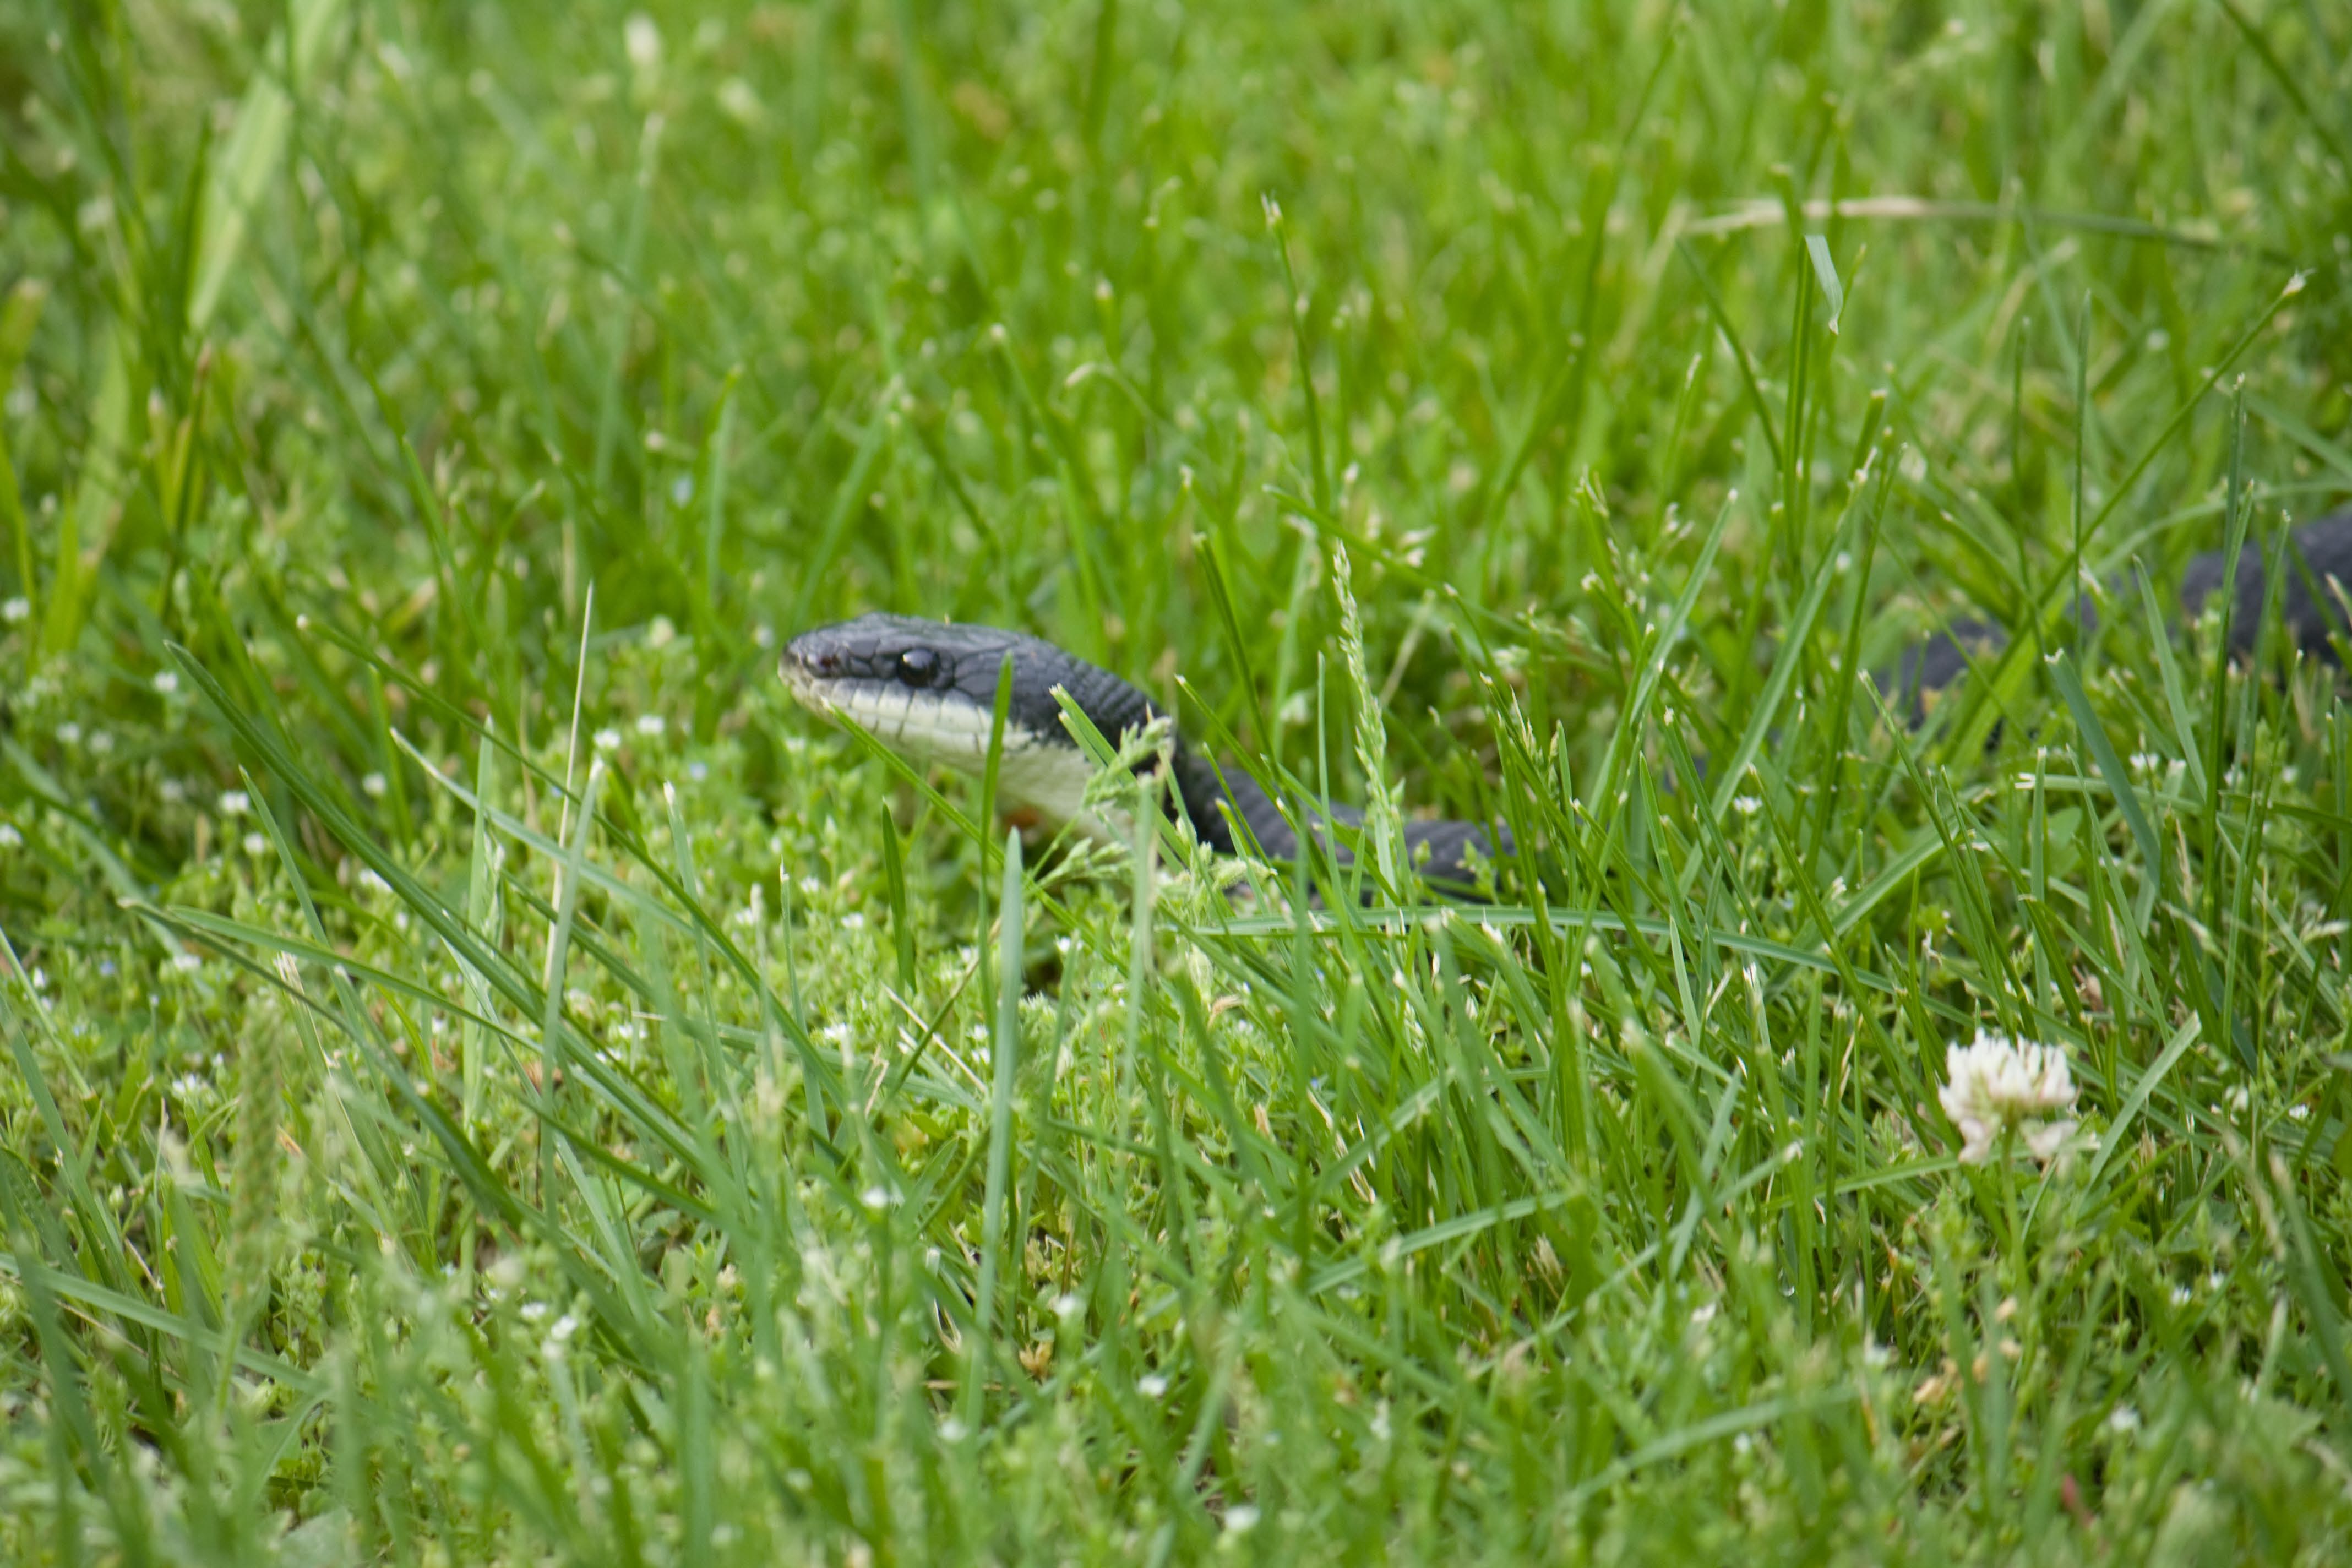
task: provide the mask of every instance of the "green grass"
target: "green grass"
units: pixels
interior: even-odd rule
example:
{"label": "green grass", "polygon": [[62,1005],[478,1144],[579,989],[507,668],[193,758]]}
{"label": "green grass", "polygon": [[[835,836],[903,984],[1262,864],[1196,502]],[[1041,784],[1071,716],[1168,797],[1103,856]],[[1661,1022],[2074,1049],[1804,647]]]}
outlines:
{"label": "green grass", "polygon": [[[623,6],[28,3],[0,11],[0,1560],[66,1563],[1692,1560],[2333,1562],[2351,1549],[2352,715],[2327,670],[2234,668],[2171,607],[2183,560],[2352,495],[2352,20],[2297,0],[1555,5],[765,4],[634,19]],[[793,629],[873,606],[1025,626],[1144,682],[1225,754],[1351,801],[1510,819],[1523,846],[1486,909],[1305,904],[1306,869],[1270,868],[1237,904],[1207,863],[1000,840],[971,785],[906,778],[789,706],[772,663]],[[1946,1048],[1982,1026],[2065,1048],[2095,1141],[2059,1163],[1963,1166],[1938,1099]],[[1961,616],[2021,633],[1913,734],[1852,677]],[[2074,583],[2105,595],[2095,633],[2070,630]]]}

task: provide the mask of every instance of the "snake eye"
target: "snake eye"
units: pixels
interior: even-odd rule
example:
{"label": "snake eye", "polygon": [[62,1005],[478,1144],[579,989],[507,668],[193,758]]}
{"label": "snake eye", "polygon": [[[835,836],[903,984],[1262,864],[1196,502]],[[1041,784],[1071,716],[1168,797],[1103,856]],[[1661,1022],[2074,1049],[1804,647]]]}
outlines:
{"label": "snake eye", "polygon": [[939,655],[932,649],[926,647],[915,647],[902,651],[898,657],[897,675],[900,683],[910,688],[922,689],[931,686],[940,674]]}

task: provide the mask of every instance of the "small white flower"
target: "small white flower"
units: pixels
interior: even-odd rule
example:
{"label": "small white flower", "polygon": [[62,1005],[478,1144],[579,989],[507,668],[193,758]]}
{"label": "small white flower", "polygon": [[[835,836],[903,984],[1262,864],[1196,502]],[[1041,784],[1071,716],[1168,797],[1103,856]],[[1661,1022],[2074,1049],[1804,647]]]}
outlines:
{"label": "small white flower", "polygon": [[890,1193],[880,1184],[875,1184],[866,1189],[861,1194],[860,1202],[870,1212],[878,1214],[889,1206],[891,1200]]}
{"label": "small white flower", "polygon": [[247,792],[240,790],[225,791],[218,798],[217,806],[222,815],[231,816],[242,815],[250,809],[250,798]]}
{"label": "small white flower", "polygon": [[1065,1322],[1076,1319],[1084,1312],[1085,1301],[1074,1293],[1064,1293],[1056,1298],[1052,1305],[1055,1315]]}
{"label": "small white flower", "polygon": [[1733,804],[1735,808],[1744,816],[1755,816],[1761,808],[1762,803],[1759,797],[1745,795],[1735,797]]}
{"label": "small white flower", "polygon": [[649,72],[658,65],[662,49],[662,40],[657,26],[651,17],[642,13],[632,13],[625,22],[625,45],[631,64],[639,70]]}
{"label": "small white flower", "polygon": [[171,961],[173,968],[182,973],[193,973],[202,967],[202,958],[194,952],[183,952],[174,954]]}
{"label": "small white flower", "polygon": [[362,793],[372,798],[382,798],[388,791],[388,780],[382,772],[371,772],[362,776],[361,783]]}
{"label": "small white flower", "polygon": [[1169,1385],[1167,1377],[1155,1373],[1144,1374],[1137,1383],[1138,1391],[1148,1399],[1156,1401],[1165,1394]]}
{"label": "small white flower", "polygon": [[157,673],[152,679],[152,685],[155,691],[163,695],[168,696],[177,692],[179,684],[176,673],[165,669]]}
{"label": "small white flower", "polygon": [[635,721],[635,729],[642,736],[657,737],[663,733],[665,726],[664,719],[659,713],[649,713],[642,714]]}
{"label": "small white flower", "polygon": [[23,622],[30,616],[31,606],[28,598],[15,595],[0,605],[0,619],[10,625]]}
{"label": "small white flower", "polygon": [[58,725],[55,731],[57,739],[61,742],[68,745],[79,744],[82,737],[82,730],[79,723],[71,721],[68,721]]}
{"label": "small white flower", "polygon": [[166,804],[179,804],[186,798],[186,786],[180,780],[166,778],[159,786],[159,795]]}
{"label": "small white flower", "polygon": [[2172,1304],[2182,1307],[2189,1303],[2193,1296],[2192,1289],[2187,1285],[2175,1286],[2170,1294]]}
{"label": "small white flower", "polygon": [[1224,1529],[1228,1533],[1240,1534],[1248,1531],[1260,1521],[1260,1511],[1255,1505],[1240,1504],[1228,1509],[1224,1518]]}
{"label": "small white flower", "polygon": [[2137,1429],[2141,1424],[2141,1417],[2135,1407],[2127,1404],[2116,1405],[2105,1423],[2109,1431],[2119,1435],[2127,1434]]}
{"label": "small white flower", "polygon": [[265,835],[257,831],[246,834],[242,840],[242,846],[246,853],[251,856],[259,857],[267,853],[270,845]]}
{"label": "small white flower", "polygon": [[1948,1081],[1939,1093],[1940,1103],[1965,1138],[1959,1157],[1966,1163],[1984,1163],[2003,1131],[2019,1131],[2036,1160],[2049,1161],[2076,1127],[2072,1119],[2047,1119],[2047,1113],[2071,1110],[2077,1096],[2063,1053],[2055,1047],[2014,1041],[2005,1036],[1980,1031],[1971,1044],[1948,1047],[1947,1064]]}
{"label": "small white flower", "polygon": [[0,847],[13,848],[21,847],[23,841],[18,830],[12,825],[0,822]]}
{"label": "small white flower", "polygon": [[593,742],[595,750],[602,752],[609,752],[618,749],[622,738],[618,731],[610,727],[597,729],[593,735]]}

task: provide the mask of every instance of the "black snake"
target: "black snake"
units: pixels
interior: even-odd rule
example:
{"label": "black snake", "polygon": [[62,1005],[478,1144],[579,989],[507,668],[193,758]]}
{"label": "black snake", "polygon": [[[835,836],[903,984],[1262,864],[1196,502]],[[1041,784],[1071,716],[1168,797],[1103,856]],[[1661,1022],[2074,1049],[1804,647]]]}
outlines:
{"label": "black snake", "polygon": [[[1158,707],[1129,682],[1034,636],[988,626],[872,614],[808,631],[788,644],[781,673],[795,697],[820,712],[845,716],[918,768],[937,764],[982,773],[990,748],[999,671],[1009,654],[1013,666],[1009,705],[1001,745],[998,788],[1007,811],[1107,837],[1118,836],[1084,801],[1091,765],[1063,723],[1057,688],[1113,742],[1160,717]],[[1223,854],[1250,847],[1277,861],[1297,857],[1299,833],[1270,792],[1240,768],[1220,768],[1179,738],[1172,749],[1173,801],[1202,841]],[[2347,604],[2336,580],[2352,584],[2352,510],[2307,524],[2289,536],[2278,608],[2283,629],[2299,648],[2336,663],[2330,634],[2347,628]],[[1443,889],[1475,886],[1477,862],[1513,852],[1508,828],[1456,820],[1412,820],[1402,826],[1410,861],[1425,879]],[[1989,623],[1961,622],[1911,650],[1884,688],[1898,694],[1916,717],[1921,697],[1949,686],[2006,637]],[[2252,652],[2267,593],[2262,552],[2250,543],[2240,557],[2230,639],[2239,653]],[[2223,551],[2195,557],[2185,573],[2180,602],[2192,616],[2226,578]],[[1345,827],[1360,825],[1360,813],[1336,806],[1330,815]],[[1301,802],[1298,819],[1320,821],[1321,806]]]}

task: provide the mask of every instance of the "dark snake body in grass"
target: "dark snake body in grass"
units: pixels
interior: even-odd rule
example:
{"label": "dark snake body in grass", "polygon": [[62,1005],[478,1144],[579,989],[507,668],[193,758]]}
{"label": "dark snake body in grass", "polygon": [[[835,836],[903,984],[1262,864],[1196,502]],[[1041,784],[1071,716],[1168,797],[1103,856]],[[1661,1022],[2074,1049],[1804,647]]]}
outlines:
{"label": "dark snake body in grass", "polygon": [[[1118,837],[1084,801],[1091,764],[1063,724],[1057,688],[1114,743],[1161,716],[1158,707],[1129,682],[1034,636],[992,627],[871,614],[807,632],[787,646],[780,672],[793,694],[816,711],[846,718],[918,768],[939,763],[977,774],[990,750],[999,673],[1008,655],[1013,668],[999,763],[999,797],[1009,812],[1107,837]],[[1300,834],[1271,793],[1239,768],[1222,768],[1178,738],[1171,752],[1172,810],[1181,810],[1201,840],[1222,854],[1250,848],[1276,861],[1297,858]],[[2306,524],[2288,537],[2279,605],[2280,627],[2298,648],[2333,664],[2340,661],[2329,637],[2347,627],[2344,592],[2352,591],[2352,510]],[[1513,853],[1508,828],[1456,820],[1412,820],[1402,826],[1411,865],[1439,890],[1467,891],[1477,883],[1478,865]],[[1910,651],[1883,686],[1916,718],[1923,698],[1949,687],[2007,641],[2000,627],[1963,621]],[[2233,651],[2253,651],[2267,595],[2263,552],[2250,543],[2241,554],[2230,621]],[[2183,577],[2181,605],[2192,617],[2226,578],[2223,551],[2195,557]],[[1360,812],[1333,806],[1330,817],[1345,828],[1360,825]],[[1321,806],[1301,801],[1297,820],[1321,821]]]}
{"label": "dark snake body in grass", "polygon": [[[787,646],[781,672],[794,695],[818,711],[845,717],[918,768],[940,763],[975,774],[983,770],[990,746],[999,672],[1008,654],[1013,667],[998,772],[999,797],[1008,809],[1056,827],[1068,824],[1098,838],[1121,837],[1084,804],[1091,765],[1065,727],[1055,692],[1059,688],[1112,744],[1157,719],[1161,710],[1133,685],[1037,637],[988,626],[873,614],[805,633]],[[1223,855],[1252,847],[1271,860],[1296,859],[1300,837],[1274,798],[1254,777],[1237,768],[1220,769],[1178,737],[1171,753],[1174,801],[1202,841]],[[1488,861],[1511,850],[1509,830],[1459,821],[1410,821],[1403,826],[1410,862],[1433,884],[1466,889],[1475,884],[1474,855]],[[1361,813],[1335,805],[1330,816],[1346,828],[1360,826]]]}

